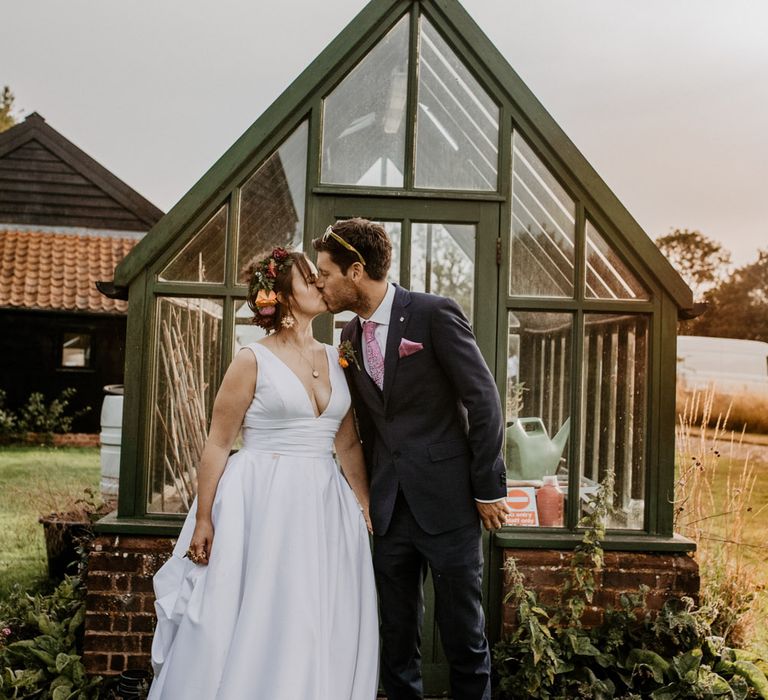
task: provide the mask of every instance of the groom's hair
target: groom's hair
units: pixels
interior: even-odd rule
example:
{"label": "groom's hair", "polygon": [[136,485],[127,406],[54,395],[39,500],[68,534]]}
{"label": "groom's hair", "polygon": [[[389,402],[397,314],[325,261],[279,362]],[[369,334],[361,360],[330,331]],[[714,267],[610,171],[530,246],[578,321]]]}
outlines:
{"label": "groom's hair", "polygon": [[360,261],[356,250],[365,261],[364,269],[372,280],[385,280],[391,264],[392,244],[384,228],[379,224],[360,217],[337,221],[330,230],[350,245],[355,250],[348,249],[332,236],[328,236],[324,242],[321,237],[312,241],[314,249],[319,252],[323,251],[328,253],[333,261],[341,270],[344,275],[352,264]]}

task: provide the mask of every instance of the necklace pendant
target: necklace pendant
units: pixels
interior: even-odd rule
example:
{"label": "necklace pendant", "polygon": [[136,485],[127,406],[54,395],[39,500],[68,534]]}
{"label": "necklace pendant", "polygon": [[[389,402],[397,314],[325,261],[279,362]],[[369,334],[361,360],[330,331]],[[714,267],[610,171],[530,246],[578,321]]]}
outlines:
{"label": "necklace pendant", "polygon": [[317,378],[319,377],[319,373],[317,370],[313,370],[312,372],[312,376],[315,378]]}

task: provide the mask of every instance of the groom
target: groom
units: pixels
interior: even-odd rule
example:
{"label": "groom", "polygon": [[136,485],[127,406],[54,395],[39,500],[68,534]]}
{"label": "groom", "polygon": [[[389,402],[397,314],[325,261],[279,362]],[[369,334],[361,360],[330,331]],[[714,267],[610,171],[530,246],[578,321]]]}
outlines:
{"label": "groom", "polygon": [[342,341],[349,341],[357,359],[346,370],[370,476],[370,510],[374,536],[373,558],[380,603],[382,653],[380,678],[390,700],[407,700],[423,698],[419,644],[423,611],[423,581],[429,565],[434,581],[436,618],[450,670],[451,691],[455,700],[490,700],[490,657],[481,602],[482,560],[480,520],[488,530],[502,526],[506,513],[506,476],[501,454],[503,425],[500,403],[494,380],[478,348],[467,320],[453,299],[408,291],[386,281],[391,261],[391,244],[384,228],[363,218],[338,221],[312,244],[318,252],[318,287],[332,313],[350,309],[358,314],[342,331]]}

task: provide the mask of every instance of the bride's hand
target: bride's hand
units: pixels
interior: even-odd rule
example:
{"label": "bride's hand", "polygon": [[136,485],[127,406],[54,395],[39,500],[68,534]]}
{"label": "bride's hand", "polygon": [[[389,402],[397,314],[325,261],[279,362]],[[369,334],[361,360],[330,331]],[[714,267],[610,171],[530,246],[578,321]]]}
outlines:
{"label": "bride's hand", "polygon": [[197,520],[190,543],[189,548],[192,554],[188,554],[190,559],[197,564],[208,564],[211,553],[214,534],[214,529],[212,523],[206,520]]}

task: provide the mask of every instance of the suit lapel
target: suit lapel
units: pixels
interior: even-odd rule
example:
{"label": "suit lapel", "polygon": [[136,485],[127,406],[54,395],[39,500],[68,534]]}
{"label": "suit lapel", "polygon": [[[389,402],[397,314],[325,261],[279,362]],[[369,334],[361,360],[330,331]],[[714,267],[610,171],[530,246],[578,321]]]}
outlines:
{"label": "suit lapel", "polygon": [[410,302],[410,293],[402,287],[396,285],[395,297],[393,302],[387,335],[383,392],[385,406],[393,385],[399,358],[399,347],[407,325],[408,319],[407,307]]}

